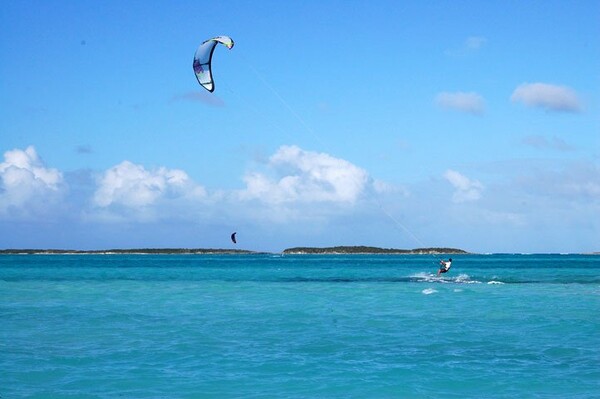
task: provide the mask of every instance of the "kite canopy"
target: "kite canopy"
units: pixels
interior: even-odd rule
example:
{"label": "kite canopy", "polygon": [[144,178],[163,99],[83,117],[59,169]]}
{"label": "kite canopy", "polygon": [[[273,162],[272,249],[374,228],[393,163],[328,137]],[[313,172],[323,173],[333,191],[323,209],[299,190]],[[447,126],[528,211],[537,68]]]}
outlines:
{"label": "kite canopy", "polygon": [[220,43],[231,49],[234,45],[233,40],[227,36],[219,36],[205,41],[199,46],[194,55],[193,66],[194,72],[199,83],[201,85],[210,92],[214,92],[214,84],[211,67],[212,57],[215,47]]}
{"label": "kite canopy", "polygon": [[237,243],[236,238],[236,232],[235,232],[231,234],[231,239],[233,243]]}

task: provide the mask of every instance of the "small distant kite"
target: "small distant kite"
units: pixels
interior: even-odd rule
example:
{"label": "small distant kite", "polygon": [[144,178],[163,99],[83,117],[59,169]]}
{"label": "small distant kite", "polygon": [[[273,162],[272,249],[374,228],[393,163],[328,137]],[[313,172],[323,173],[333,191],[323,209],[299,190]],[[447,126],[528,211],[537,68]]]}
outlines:
{"label": "small distant kite", "polygon": [[237,243],[236,238],[236,232],[235,232],[231,234],[231,239],[234,244]]}
{"label": "small distant kite", "polygon": [[210,92],[214,92],[214,82],[212,76],[212,71],[211,66],[212,60],[212,56],[216,46],[220,43],[224,45],[229,49],[233,48],[234,44],[233,40],[227,36],[220,36],[204,41],[198,48],[195,53],[193,63],[193,70],[200,85]]}

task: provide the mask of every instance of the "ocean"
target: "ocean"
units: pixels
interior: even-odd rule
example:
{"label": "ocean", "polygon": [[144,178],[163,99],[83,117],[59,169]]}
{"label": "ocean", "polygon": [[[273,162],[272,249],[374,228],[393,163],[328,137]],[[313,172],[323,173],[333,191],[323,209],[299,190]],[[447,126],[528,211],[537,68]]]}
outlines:
{"label": "ocean", "polygon": [[0,260],[0,398],[497,398],[600,398],[600,255],[454,255],[450,273],[436,277],[438,257],[427,255],[1,255]]}

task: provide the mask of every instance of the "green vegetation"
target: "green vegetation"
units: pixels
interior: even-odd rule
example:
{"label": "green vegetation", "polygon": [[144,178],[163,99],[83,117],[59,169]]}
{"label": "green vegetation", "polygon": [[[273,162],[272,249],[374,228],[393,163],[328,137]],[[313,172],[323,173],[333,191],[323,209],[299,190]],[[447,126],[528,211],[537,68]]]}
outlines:
{"label": "green vegetation", "polygon": [[[197,248],[193,249],[183,248],[143,248],[141,249],[119,249],[97,250],[73,250],[51,249],[10,249],[0,250],[0,255],[7,255],[24,254],[28,255],[39,254],[145,254],[225,254],[260,254],[265,252],[258,252],[246,250],[230,249],[209,249]],[[322,248],[308,247],[296,247],[283,250],[283,254],[467,254],[467,252],[459,249],[449,248],[420,248],[407,250],[403,249],[383,248],[364,246],[339,246]]]}
{"label": "green vegetation", "polygon": [[464,250],[452,248],[420,248],[407,250],[403,249],[383,248],[363,246],[338,246],[336,247],[315,248],[307,247],[300,247],[290,248],[283,251],[284,254],[468,254]]}
{"label": "green vegetation", "polygon": [[97,250],[68,250],[46,249],[12,249],[0,250],[0,254],[257,254],[258,252],[245,250],[227,249],[205,249],[199,248],[195,249],[179,248],[145,248],[141,249],[119,249]]}

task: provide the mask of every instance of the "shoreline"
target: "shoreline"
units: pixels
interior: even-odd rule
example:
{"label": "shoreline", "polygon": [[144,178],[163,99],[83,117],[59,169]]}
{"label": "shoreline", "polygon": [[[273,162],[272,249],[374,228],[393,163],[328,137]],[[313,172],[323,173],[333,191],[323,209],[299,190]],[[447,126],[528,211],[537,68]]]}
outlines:
{"label": "shoreline", "polygon": [[57,249],[6,249],[0,250],[0,255],[262,255],[344,255],[407,255],[454,254],[469,254],[469,252],[460,249],[450,248],[427,248],[405,249],[386,248],[359,246],[338,246],[336,247],[299,247],[287,248],[280,252],[253,251],[249,250],[212,248],[144,248],[89,250]]}
{"label": "shoreline", "polygon": [[476,253],[454,248],[426,248],[402,249],[356,246],[343,246],[339,247],[299,247],[287,248],[280,252],[256,251],[238,249],[184,248],[146,248],[124,249],[89,250],[55,249],[0,249],[0,255],[129,255],[512,255],[592,255],[599,256],[600,252],[572,253]]}

